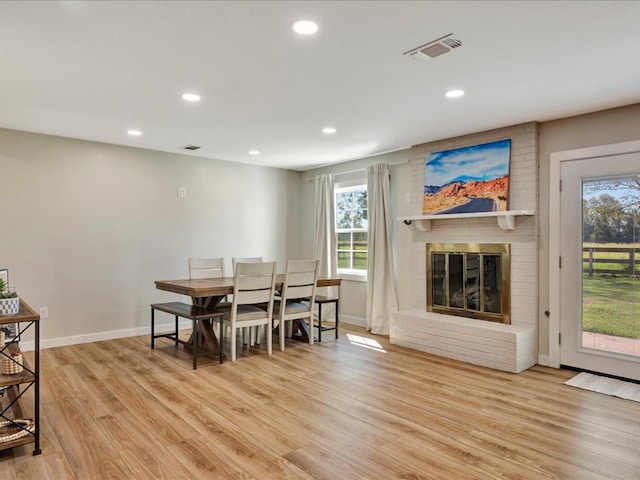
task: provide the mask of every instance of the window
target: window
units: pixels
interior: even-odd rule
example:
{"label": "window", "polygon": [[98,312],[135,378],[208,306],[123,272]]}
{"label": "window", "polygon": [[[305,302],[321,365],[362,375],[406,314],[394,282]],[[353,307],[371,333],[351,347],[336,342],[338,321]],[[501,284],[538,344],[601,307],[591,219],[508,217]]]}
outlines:
{"label": "window", "polygon": [[337,188],[335,195],[336,228],[337,242],[337,268],[339,274],[366,275],[368,254],[367,237],[368,216],[367,197],[367,185],[359,185],[346,188]]}

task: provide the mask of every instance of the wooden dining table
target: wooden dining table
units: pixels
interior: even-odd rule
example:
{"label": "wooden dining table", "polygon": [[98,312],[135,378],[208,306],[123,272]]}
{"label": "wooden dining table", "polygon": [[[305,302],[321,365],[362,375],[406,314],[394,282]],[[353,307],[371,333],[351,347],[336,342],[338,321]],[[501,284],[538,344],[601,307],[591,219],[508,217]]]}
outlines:
{"label": "wooden dining table", "polygon": [[[194,305],[212,309],[227,295],[232,295],[234,290],[234,277],[220,277],[218,278],[194,279],[160,280],[155,281],[156,288],[161,290],[191,297]],[[201,322],[198,329],[198,347],[215,351],[219,350],[219,344],[211,323]],[[305,321],[295,322],[294,329],[298,331],[297,339],[307,342],[313,333]],[[337,277],[318,277],[316,287],[340,287],[341,279]],[[276,290],[280,290],[284,282],[285,274],[276,274]]]}

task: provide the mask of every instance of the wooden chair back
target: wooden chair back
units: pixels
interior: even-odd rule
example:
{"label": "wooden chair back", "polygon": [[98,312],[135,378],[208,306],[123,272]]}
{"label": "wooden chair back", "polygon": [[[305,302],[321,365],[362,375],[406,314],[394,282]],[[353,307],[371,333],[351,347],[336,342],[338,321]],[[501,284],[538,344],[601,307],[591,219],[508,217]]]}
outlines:
{"label": "wooden chair back", "polygon": [[233,299],[231,304],[218,309],[224,313],[224,321],[229,325],[231,332],[231,360],[236,361],[236,330],[253,327],[264,326],[267,343],[267,354],[272,354],[272,334],[271,330],[276,279],[276,262],[262,262],[258,263],[236,263],[235,268]]}
{"label": "wooden chair back", "polygon": [[224,277],[224,258],[189,258],[189,278],[192,279],[217,278]]}
{"label": "wooden chair back", "polygon": [[275,268],[276,262],[261,262],[257,263],[235,263],[235,275],[233,301],[233,310],[238,305],[246,305],[268,303],[272,306],[274,297],[276,273]]}
{"label": "wooden chair back", "polygon": [[288,260],[281,295],[273,315],[274,320],[279,320],[279,336],[281,350],[285,350],[285,335],[287,327],[286,322],[296,320],[302,321],[308,320],[309,343],[313,345],[313,309],[319,265],[319,260],[306,260],[300,261]]}
{"label": "wooden chair back", "polygon": [[235,276],[236,267],[236,263],[259,263],[263,262],[263,257],[261,256],[259,257],[232,257],[232,268]]}
{"label": "wooden chair back", "polygon": [[304,260],[300,261],[292,260],[287,261],[284,281],[281,294],[283,302],[288,300],[309,299],[311,306],[314,301],[318,271],[319,260]]}

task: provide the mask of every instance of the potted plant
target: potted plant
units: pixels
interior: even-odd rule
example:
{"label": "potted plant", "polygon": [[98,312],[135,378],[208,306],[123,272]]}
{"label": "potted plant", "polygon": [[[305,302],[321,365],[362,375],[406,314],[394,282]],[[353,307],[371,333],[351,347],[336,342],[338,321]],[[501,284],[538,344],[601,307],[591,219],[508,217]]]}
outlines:
{"label": "potted plant", "polygon": [[19,298],[17,292],[13,289],[9,287],[4,279],[0,278],[0,316],[4,316],[13,315],[17,314],[19,310]]}

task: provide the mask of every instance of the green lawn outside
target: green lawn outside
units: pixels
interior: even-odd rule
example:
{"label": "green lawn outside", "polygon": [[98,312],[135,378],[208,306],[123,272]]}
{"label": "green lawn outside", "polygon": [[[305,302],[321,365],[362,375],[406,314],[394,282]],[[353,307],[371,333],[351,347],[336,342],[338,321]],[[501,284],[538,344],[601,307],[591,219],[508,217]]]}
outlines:
{"label": "green lawn outside", "polygon": [[622,276],[618,277],[595,275],[592,279],[587,275],[583,275],[583,331],[632,338],[640,338],[640,280]]}

